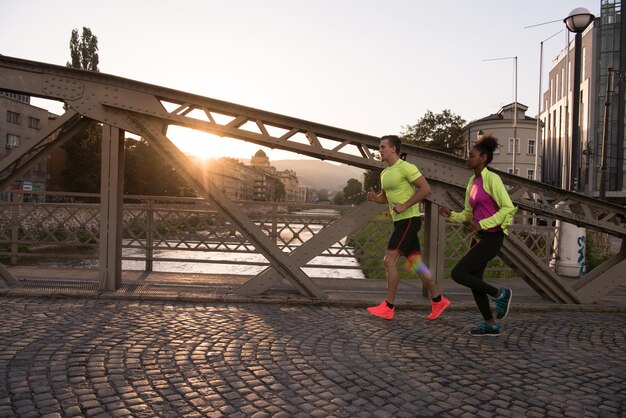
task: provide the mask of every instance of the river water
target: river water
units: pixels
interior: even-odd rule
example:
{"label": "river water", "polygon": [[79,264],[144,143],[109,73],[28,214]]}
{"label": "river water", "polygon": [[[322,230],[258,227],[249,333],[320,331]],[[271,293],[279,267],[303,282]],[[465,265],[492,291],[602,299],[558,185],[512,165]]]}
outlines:
{"label": "river water", "polygon": [[[153,271],[176,273],[216,274],[256,275],[268,267],[268,262],[261,254],[253,253],[233,253],[227,252],[205,251],[155,250],[154,257],[170,259],[174,258],[185,259],[184,261],[153,261]],[[307,267],[301,268],[308,276],[318,278],[365,278],[362,270],[355,257],[317,256],[308,264],[320,265],[329,267]],[[141,271],[145,270],[145,262],[140,260],[122,260],[122,270],[134,270]],[[143,251],[134,249],[123,249],[123,257],[139,257],[145,255]],[[237,264],[238,262],[254,263],[256,264]]]}
{"label": "river water", "polygon": [[[154,249],[154,258],[167,259],[178,259],[182,261],[153,261],[153,271],[177,273],[254,275],[256,275],[268,267],[268,261],[260,253],[247,252],[195,251],[166,248]],[[310,277],[321,278],[365,278],[359,262],[353,255],[353,248],[345,247],[348,254],[344,256],[329,256],[321,255],[312,259],[308,264],[327,267],[305,267],[301,269]],[[306,242],[321,230],[324,226],[320,224],[302,224],[294,223],[287,226],[279,223],[277,227],[280,237],[279,242],[293,242],[294,231],[298,231],[296,241]],[[122,270],[145,271],[145,260],[127,260],[122,261]],[[329,216],[338,215],[337,211],[330,209],[318,209],[314,208],[297,213],[301,215],[324,215]],[[145,257],[145,249],[123,248],[123,258],[132,258]],[[344,238],[341,245],[346,244]]]}

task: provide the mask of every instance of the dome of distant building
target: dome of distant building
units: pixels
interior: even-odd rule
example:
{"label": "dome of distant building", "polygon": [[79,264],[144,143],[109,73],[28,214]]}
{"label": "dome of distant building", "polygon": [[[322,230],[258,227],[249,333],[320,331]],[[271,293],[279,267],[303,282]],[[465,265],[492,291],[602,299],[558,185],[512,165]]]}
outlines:
{"label": "dome of distant building", "polygon": [[250,162],[253,167],[257,167],[270,171],[272,168],[269,159],[264,151],[260,149],[255,153]]}

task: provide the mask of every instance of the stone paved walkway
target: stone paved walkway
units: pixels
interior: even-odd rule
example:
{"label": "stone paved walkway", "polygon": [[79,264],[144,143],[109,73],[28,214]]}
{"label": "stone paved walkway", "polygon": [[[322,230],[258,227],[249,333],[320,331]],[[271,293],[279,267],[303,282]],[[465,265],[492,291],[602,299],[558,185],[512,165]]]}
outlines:
{"label": "stone paved walkway", "polygon": [[626,417],[626,312],[603,312],[515,310],[502,322],[503,335],[491,338],[471,338],[466,331],[479,320],[477,312],[469,310],[451,310],[435,321],[426,320],[426,310],[400,309],[392,322],[370,317],[362,308],[334,306],[290,306],[275,304],[231,304],[79,299],[0,298],[0,417],[78,416],[99,417],[207,416],[212,417],[415,417],[422,416],[455,417],[527,416],[536,417]]}

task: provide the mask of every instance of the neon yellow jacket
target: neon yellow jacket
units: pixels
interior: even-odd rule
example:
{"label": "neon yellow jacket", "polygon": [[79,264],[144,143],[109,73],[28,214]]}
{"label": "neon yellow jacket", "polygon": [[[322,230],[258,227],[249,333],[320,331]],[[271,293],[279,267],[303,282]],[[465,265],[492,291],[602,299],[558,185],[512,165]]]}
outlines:
{"label": "neon yellow jacket", "polygon": [[[505,234],[508,234],[508,229],[517,210],[513,204],[500,176],[490,171],[485,167],[481,173],[483,180],[483,186],[485,190],[494,200],[500,209],[491,216],[480,221],[479,222],[482,230],[486,230],[495,227],[500,226]],[[464,222],[473,220],[473,210],[470,205],[469,198],[475,176],[476,175],[472,175],[469,180],[466,190],[464,210],[460,212],[451,212],[450,221],[455,222]]]}

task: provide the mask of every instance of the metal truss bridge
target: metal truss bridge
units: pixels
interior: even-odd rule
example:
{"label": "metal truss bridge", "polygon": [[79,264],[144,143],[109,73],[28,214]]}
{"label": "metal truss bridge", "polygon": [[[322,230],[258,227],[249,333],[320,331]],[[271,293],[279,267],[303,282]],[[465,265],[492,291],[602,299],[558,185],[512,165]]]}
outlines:
{"label": "metal truss bridge", "polygon": [[[324,250],[380,213],[382,207],[372,202],[362,204],[328,226],[290,253],[285,253],[214,184],[202,175],[202,169],[179,150],[167,136],[168,127],[175,125],[309,156],[368,169],[383,169],[382,163],[374,158],[380,138],[338,128],[114,76],[4,56],[0,56],[0,89],[21,94],[64,102],[67,111],[35,136],[28,138],[0,162],[0,190],[6,189],[12,182],[93,121],[103,123],[101,208],[100,212],[99,281],[101,290],[117,290],[121,284],[121,260],[124,133],[128,132],[142,137],[175,167],[200,196],[216,207],[272,265],[236,289],[239,295],[260,295],[285,279],[303,294],[315,299],[325,299],[327,294],[300,268]],[[558,303],[593,303],[626,281],[626,247],[623,240],[619,253],[574,282],[565,281],[531,251],[523,240],[511,234],[506,239],[500,255],[530,286],[543,296]],[[505,173],[500,173],[515,204],[525,212],[599,231],[621,238],[626,235],[626,211],[624,207]],[[463,159],[436,151],[406,145],[407,159],[419,166],[433,189],[425,204],[425,257],[437,280],[443,277],[445,235],[445,221],[437,213],[437,205],[445,204],[460,208],[469,174]],[[0,264],[0,275],[9,283],[15,282],[9,271]]]}

